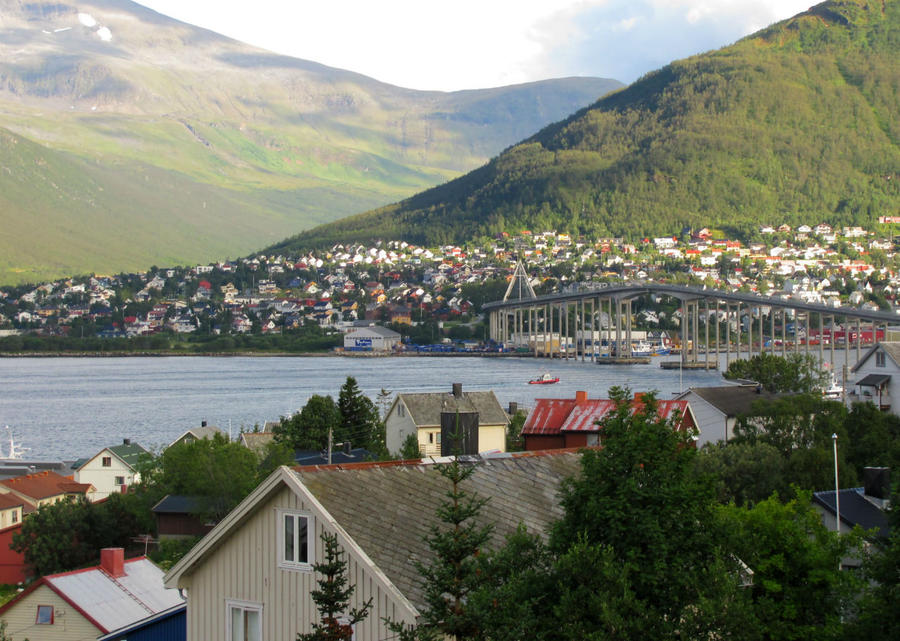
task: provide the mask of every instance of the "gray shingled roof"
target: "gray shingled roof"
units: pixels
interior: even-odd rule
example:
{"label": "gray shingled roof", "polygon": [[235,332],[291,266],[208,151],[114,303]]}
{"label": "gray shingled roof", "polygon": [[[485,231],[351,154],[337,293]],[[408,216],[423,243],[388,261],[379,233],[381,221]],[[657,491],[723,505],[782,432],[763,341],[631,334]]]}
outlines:
{"label": "gray shingled roof", "polygon": [[692,388],[691,391],[727,416],[732,417],[750,414],[753,403],[761,400],[772,401],[785,395],[777,394],[762,389],[758,390],[757,386],[741,386],[725,386]]}
{"label": "gray shingled roof", "polygon": [[[879,508],[867,499],[864,494],[864,488],[858,488],[840,489],[840,511],[841,521],[851,526],[859,525],[866,530],[876,530],[876,536],[886,539],[890,537],[891,528],[885,511]],[[813,493],[813,501],[827,510],[834,515],[837,509],[834,490],[817,492]]]}
{"label": "gray shingled roof", "polygon": [[[318,500],[404,595],[420,610],[424,607],[421,577],[415,566],[415,560],[427,564],[432,556],[425,539],[433,525],[440,525],[434,512],[449,490],[449,482],[441,476],[435,464],[420,463],[399,465],[366,465],[318,468],[294,468],[293,472]],[[481,514],[481,522],[494,524],[492,547],[499,547],[521,522],[532,533],[546,534],[550,524],[564,515],[557,496],[562,479],[577,475],[580,470],[580,454],[566,450],[543,452],[536,455],[508,454],[466,458],[477,470],[462,486],[467,492],[489,499]]]}
{"label": "gray shingled roof", "polygon": [[451,392],[443,393],[425,393],[399,394],[397,398],[402,399],[417,427],[430,426],[441,426],[441,412],[479,412],[479,423],[483,425],[504,425],[509,422],[509,418],[492,391],[481,392],[477,391],[469,392],[463,391],[461,397],[454,396]]}

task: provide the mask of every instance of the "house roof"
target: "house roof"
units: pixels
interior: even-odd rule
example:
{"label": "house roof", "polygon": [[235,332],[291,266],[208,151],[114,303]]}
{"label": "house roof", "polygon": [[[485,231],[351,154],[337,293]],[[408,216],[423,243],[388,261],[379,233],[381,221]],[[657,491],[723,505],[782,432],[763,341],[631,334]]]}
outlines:
{"label": "house roof", "polygon": [[[441,476],[436,464],[450,462],[451,458],[290,468],[279,468],[166,574],[166,585],[175,586],[221,544],[283,485],[312,497],[358,549],[367,556],[400,595],[421,611],[425,604],[420,575],[415,566],[416,561],[426,562],[433,556],[425,540],[433,526],[440,525],[434,509],[447,497],[448,481]],[[581,454],[571,449],[541,452],[511,453],[461,457],[464,465],[472,465],[476,471],[464,483],[465,490],[488,500],[480,515],[479,522],[493,524],[492,545],[497,546],[522,523],[531,533],[546,534],[551,523],[564,515],[557,496],[562,480],[579,474]]]}
{"label": "house roof", "polygon": [[869,348],[859,361],[851,368],[851,372],[857,372],[876,351],[883,350],[894,362],[896,366],[900,367],[900,342],[894,341],[887,341],[877,343]]}
{"label": "house roof", "polygon": [[24,499],[21,498],[10,492],[11,493],[6,493],[0,494],[0,510],[4,510],[19,507],[24,507],[25,503]]}
{"label": "house roof", "polygon": [[[527,418],[522,430],[522,435],[556,435],[566,432],[597,432],[600,428],[598,423],[616,410],[616,401],[609,399],[584,399],[536,399],[534,408]],[[667,419],[673,416],[681,417],[690,411],[687,402],[683,400],[658,400],[657,411],[660,418]],[[637,399],[632,401],[632,413],[644,405]]]}
{"label": "house roof", "polygon": [[369,335],[375,335],[382,338],[395,339],[401,339],[401,334],[387,328],[375,325],[376,326],[366,326],[350,332],[350,337],[356,334]]}
{"label": "house roof", "polygon": [[169,494],[164,497],[156,504],[151,508],[151,512],[159,514],[189,514],[201,512],[206,506],[203,497]]}
{"label": "house roof", "polygon": [[114,578],[99,566],[71,572],[45,576],[34,583],[24,592],[1,608],[0,615],[15,605],[19,599],[41,585],[45,585],[56,593],[100,630],[104,633],[129,625],[144,618],[183,603],[177,591],[163,588],[163,571],[143,556],[123,562],[124,575]]}
{"label": "house roof", "polygon": [[223,434],[222,430],[216,426],[203,425],[201,426],[192,428],[183,433],[183,434],[173,441],[173,443],[179,442],[186,437],[190,436],[197,440],[213,438],[216,434]]}
{"label": "house roof", "polygon": [[38,500],[69,493],[85,494],[92,486],[88,483],[77,483],[68,478],[51,471],[46,470],[38,473],[0,480],[0,484],[27,497]]}
{"label": "house roof", "polygon": [[693,393],[729,417],[733,417],[750,414],[754,403],[760,400],[772,401],[785,395],[770,392],[756,385],[733,385],[731,386],[704,387],[692,388],[678,398],[684,399],[688,394]]}
{"label": "house roof", "polygon": [[98,637],[98,641],[116,641],[134,633],[166,620],[177,617],[186,617],[186,601],[182,603],[157,613],[149,616],[134,623],[115,630],[105,635]]}
{"label": "house roof", "polygon": [[[841,521],[852,527],[859,524],[865,530],[877,529],[878,538],[886,538],[890,536],[891,529],[886,513],[865,497],[864,488],[860,487],[839,490]],[[817,492],[813,493],[813,502],[819,505],[832,514],[836,512],[835,490]]]}
{"label": "house roof", "polygon": [[891,375],[878,373],[872,373],[865,376],[854,384],[857,385],[867,387],[880,387],[891,379]]}
{"label": "house roof", "polygon": [[480,425],[505,425],[509,423],[509,418],[492,391],[479,391],[469,392],[463,391],[460,397],[455,396],[450,392],[398,394],[394,405],[402,401],[406,407],[412,419],[418,427],[431,426],[437,427],[441,425],[441,412],[458,412],[464,413],[478,412]]}
{"label": "house roof", "polygon": [[132,468],[136,466],[142,456],[150,453],[147,450],[138,444],[129,442],[107,448],[127,465]]}
{"label": "house roof", "polygon": [[[242,432],[240,435],[240,441],[244,446],[258,454],[262,454],[266,446],[274,440],[274,432]],[[280,423],[273,423],[267,422],[266,427],[278,425]]]}

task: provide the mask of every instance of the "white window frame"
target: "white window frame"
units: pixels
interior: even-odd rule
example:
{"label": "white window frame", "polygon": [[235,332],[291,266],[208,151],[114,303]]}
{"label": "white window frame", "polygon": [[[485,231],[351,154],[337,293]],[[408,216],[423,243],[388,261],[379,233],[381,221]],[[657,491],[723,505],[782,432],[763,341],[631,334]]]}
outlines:
{"label": "white window frame", "polygon": [[236,609],[244,611],[258,612],[258,617],[259,625],[257,638],[262,641],[262,630],[263,604],[233,599],[226,599],[226,637],[228,641],[232,641],[233,637],[232,618],[232,611]]}
{"label": "white window frame", "polygon": [[[315,528],[313,515],[309,512],[300,510],[276,509],[277,552],[278,556],[278,567],[283,569],[310,572],[315,561]],[[284,552],[285,544],[285,529],[284,525],[286,516],[307,519],[307,562],[303,562],[285,558]],[[294,528],[295,538],[299,533],[299,528]]]}

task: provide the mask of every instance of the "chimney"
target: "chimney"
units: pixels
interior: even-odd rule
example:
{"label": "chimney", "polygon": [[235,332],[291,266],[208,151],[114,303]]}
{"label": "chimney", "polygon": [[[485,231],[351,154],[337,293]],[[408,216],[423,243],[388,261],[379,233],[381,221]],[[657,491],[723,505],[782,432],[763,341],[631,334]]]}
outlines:
{"label": "chimney", "polygon": [[452,383],[452,390],[453,396],[457,398],[461,398],[462,394],[462,383]]}
{"label": "chimney", "polygon": [[126,445],[130,445],[131,443],[131,439],[129,438],[124,438],[123,440],[123,444]]}
{"label": "chimney", "polygon": [[352,446],[351,441],[348,440],[343,443],[344,449],[344,453],[349,456],[351,453]]}
{"label": "chimney", "polygon": [[508,408],[508,412],[507,412],[509,416],[515,416],[518,412],[518,403],[516,402],[510,402]]}
{"label": "chimney", "polygon": [[882,502],[890,499],[891,486],[890,483],[890,469],[887,467],[863,467],[863,474],[864,493],[867,498],[876,499]]}
{"label": "chimney", "polygon": [[576,394],[575,399],[576,403],[582,403],[587,401],[587,392],[585,391],[576,391]]}
{"label": "chimney", "polygon": [[207,426],[207,422],[206,420],[202,420],[201,423],[201,427],[205,427]]}
{"label": "chimney", "polygon": [[124,567],[124,548],[103,548],[101,551],[101,556],[100,569],[114,578],[125,576]]}

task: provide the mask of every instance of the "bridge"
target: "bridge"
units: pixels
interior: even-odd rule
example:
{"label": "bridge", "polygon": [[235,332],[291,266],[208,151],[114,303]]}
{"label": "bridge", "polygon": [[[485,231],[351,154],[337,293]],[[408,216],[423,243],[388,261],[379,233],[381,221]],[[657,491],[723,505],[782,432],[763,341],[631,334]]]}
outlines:
{"label": "bridge", "polygon": [[749,293],[645,282],[622,282],[551,295],[536,296],[528,283],[524,270],[520,264],[503,300],[485,304],[491,340],[533,356],[597,362],[639,362],[632,354],[634,317],[633,301],[639,297],[652,295],[677,299],[681,304],[681,359],[668,365],[697,369],[717,369],[723,355],[726,369],[731,360],[767,353],[785,355],[790,351],[816,355],[821,368],[826,360],[826,346],[830,363],[835,363],[835,349],[842,348],[845,368],[861,359],[863,346],[887,338],[887,328],[900,320],[894,313],[843,307],[835,307]]}

